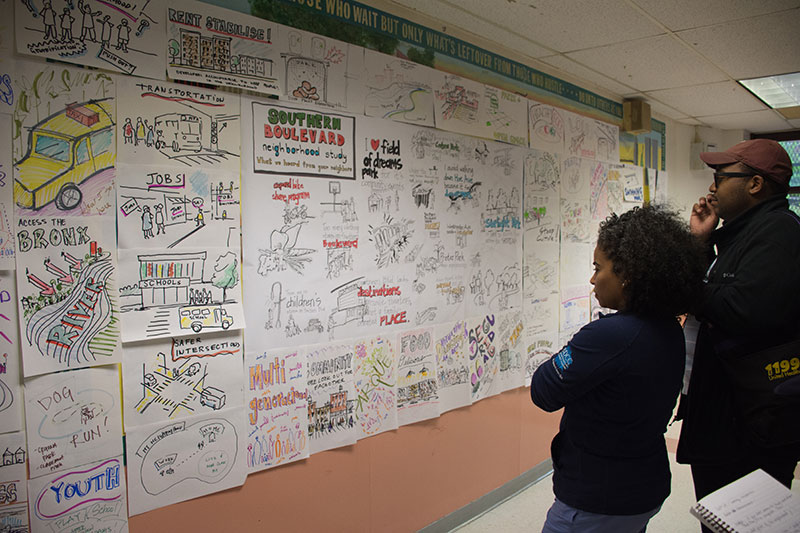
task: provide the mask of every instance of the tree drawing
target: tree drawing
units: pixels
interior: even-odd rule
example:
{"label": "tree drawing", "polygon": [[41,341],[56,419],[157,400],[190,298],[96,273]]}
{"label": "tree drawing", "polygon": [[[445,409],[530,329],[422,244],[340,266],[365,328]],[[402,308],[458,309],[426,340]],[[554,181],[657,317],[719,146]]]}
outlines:
{"label": "tree drawing", "polygon": [[238,259],[236,254],[232,252],[229,252],[217,258],[214,267],[214,274],[212,275],[211,282],[215,287],[222,289],[223,293],[222,303],[225,302],[227,289],[233,288],[237,285],[239,276],[238,269]]}

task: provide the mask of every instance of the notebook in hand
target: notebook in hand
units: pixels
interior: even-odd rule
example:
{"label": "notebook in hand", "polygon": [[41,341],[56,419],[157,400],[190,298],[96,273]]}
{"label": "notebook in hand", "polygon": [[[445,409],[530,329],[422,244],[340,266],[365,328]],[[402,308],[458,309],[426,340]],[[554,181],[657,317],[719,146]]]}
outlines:
{"label": "notebook in hand", "polygon": [[759,469],[723,487],[703,498],[689,510],[708,527],[716,532],[729,533],[800,533],[800,496],[787,488],[762,470]]}

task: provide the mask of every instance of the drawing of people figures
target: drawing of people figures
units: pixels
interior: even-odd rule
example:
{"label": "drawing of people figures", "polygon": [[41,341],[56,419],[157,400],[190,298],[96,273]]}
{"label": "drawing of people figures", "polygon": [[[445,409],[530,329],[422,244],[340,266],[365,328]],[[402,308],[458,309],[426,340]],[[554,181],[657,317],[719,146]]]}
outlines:
{"label": "drawing of people figures", "polygon": [[138,146],[139,142],[145,140],[146,135],[146,131],[141,117],[137,117],[136,127],[135,129],[134,146]]}
{"label": "drawing of people figures", "polygon": [[143,235],[145,239],[151,238],[154,236],[152,231],[153,225],[153,217],[151,212],[149,206],[144,206],[142,216],[142,227]]}
{"label": "drawing of people figures", "polygon": [[130,117],[126,118],[123,126],[123,130],[124,144],[134,143],[134,129]]}
{"label": "drawing of people figures", "polygon": [[483,305],[485,304],[483,283],[482,283],[480,270],[474,276],[470,284],[470,288],[471,292],[474,296],[474,302],[478,305]]}
{"label": "drawing of people figures", "polygon": [[195,218],[196,223],[196,227],[204,226],[204,216],[203,212],[202,205],[198,205],[200,206],[197,206],[198,212]]}
{"label": "drawing of people figures", "polygon": [[296,324],[292,315],[290,315],[285,328],[286,333],[287,337],[292,337],[297,335],[301,333],[300,329]]}
{"label": "drawing of people figures", "polygon": [[110,21],[110,15],[106,14],[100,23],[101,25],[101,46],[104,48],[108,48],[109,44],[112,34],[112,30],[114,26]]}
{"label": "drawing of people figures", "polygon": [[146,131],[145,143],[148,148],[153,146],[154,140],[154,133],[152,125],[149,125],[147,119],[145,119],[144,123]]}
{"label": "drawing of people figures", "polygon": [[80,0],[78,6],[78,7],[82,14],[82,27],[80,39],[83,43],[88,35],[89,41],[96,42],[95,22],[94,17],[102,14],[101,10],[93,13],[91,8],[84,0]]}
{"label": "drawing of people figures", "polygon": [[75,19],[71,14],[69,7],[65,7],[62,15],[60,15],[61,38],[63,42],[73,41],[72,28],[72,24],[74,23]]}
{"label": "drawing of people figures", "polygon": [[130,33],[131,29],[128,24],[127,19],[123,18],[118,28],[118,39],[116,49],[121,51],[128,52],[128,48],[127,46],[130,39]]}
{"label": "drawing of people figures", "polygon": [[51,6],[51,2],[49,0],[45,0],[41,11],[40,12],[44,26],[45,35],[44,36],[44,40],[57,40],[57,36],[55,27],[56,23],[56,14]]}
{"label": "drawing of people figures", "polygon": [[159,203],[155,207],[156,212],[155,215],[155,221],[157,229],[156,235],[165,234],[165,222],[163,209],[163,205]]}

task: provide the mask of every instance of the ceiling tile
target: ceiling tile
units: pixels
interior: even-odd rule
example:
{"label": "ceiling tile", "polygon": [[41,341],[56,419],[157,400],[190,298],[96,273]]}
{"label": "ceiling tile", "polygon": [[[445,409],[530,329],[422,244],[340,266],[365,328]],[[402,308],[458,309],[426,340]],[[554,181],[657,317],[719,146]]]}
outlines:
{"label": "ceiling tile", "polygon": [[790,124],[773,110],[758,111],[724,115],[704,116],[697,116],[699,120],[710,126],[724,130],[739,129],[743,129],[753,133],[761,133],[783,131],[792,129]]}
{"label": "ceiling tile", "polygon": [[567,54],[571,58],[585,65],[592,65],[592,68],[640,91],[645,91],[720,81],[727,79],[725,74],[672,37],[664,35],[579,51]]}
{"label": "ceiling tile", "polygon": [[676,120],[682,124],[701,126],[704,126],[705,124],[692,117],[689,117]]}
{"label": "ceiling tile", "polygon": [[800,0],[672,0],[668,1],[660,0],[632,0],[641,8],[671,30],[676,31],[706,26],[762,15],[793,8],[800,7]]}
{"label": "ceiling tile", "polygon": [[[636,9],[632,9],[626,2],[618,0],[572,0],[568,2],[561,0],[451,0],[433,2],[429,0],[393,0],[398,4],[417,10],[440,20],[444,20],[461,27],[467,23],[463,16],[464,11],[470,12],[474,20],[489,20],[499,26],[548,48],[561,52],[576,50],[665,33],[662,28]],[[482,35],[487,35],[486,22],[464,28]],[[500,35],[490,37],[499,41]]]}
{"label": "ceiling tile", "polygon": [[610,91],[615,94],[620,95],[631,92],[631,88],[620,83],[602,74],[596,72],[562,55],[553,56],[540,58],[541,61],[579,78],[593,83]]}
{"label": "ceiling tile", "polygon": [[737,83],[732,81],[661,90],[648,92],[646,94],[671,107],[683,112],[689,116],[703,116],[762,110],[767,109],[765,105]]}
{"label": "ceiling tile", "polygon": [[789,11],[721,24],[716,26],[679,32],[677,36],[689,44],[735,79],[741,79],[800,71],[800,8]]}

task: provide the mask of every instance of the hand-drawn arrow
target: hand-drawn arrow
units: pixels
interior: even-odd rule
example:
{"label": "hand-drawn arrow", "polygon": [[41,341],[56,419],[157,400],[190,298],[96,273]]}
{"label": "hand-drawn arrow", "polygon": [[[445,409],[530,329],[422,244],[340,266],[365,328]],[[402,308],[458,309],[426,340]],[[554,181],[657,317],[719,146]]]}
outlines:
{"label": "hand-drawn arrow", "polygon": [[64,283],[73,284],[74,280],[73,276],[65,272],[61,269],[52,263],[48,257],[44,262],[44,266],[47,271],[54,275],[59,276],[58,280]]}
{"label": "hand-drawn arrow", "polygon": [[29,273],[29,271],[26,267],[26,274],[29,282],[35,285],[40,288],[40,296],[49,296],[55,294],[55,290],[49,285],[44,282],[34,275]]}
{"label": "hand-drawn arrow", "polygon": [[62,251],[61,255],[64,259],[70,263],[71,267],[77,270],[81,270],[82,266],[82,261],[75,258],[68,253]]}

